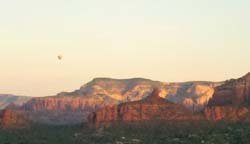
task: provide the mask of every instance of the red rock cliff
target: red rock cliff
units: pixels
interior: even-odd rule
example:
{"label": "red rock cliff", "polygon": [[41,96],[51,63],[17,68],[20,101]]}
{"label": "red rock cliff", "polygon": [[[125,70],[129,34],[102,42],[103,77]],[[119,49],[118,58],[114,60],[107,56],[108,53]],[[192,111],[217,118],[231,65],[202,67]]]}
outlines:
{"label": "red rock cliff", "polygon": [[109,106],[102,109],[96,112],[95,112],[89,116],[89,122],[94,123],[99,123],[122,122],[126,122],[147,121],[159,120],[162,121],[173,121],[194,120],[200,118],[195,116],[191,114],[191,112],[182,106],[167,101],[163,98],[159,97],[160,90],[155,89],[151,95],[140,101],[130,102],[121,104],[117,106]]}
{"label": "red rock cliff", "polygon": [[205,110],[204,113],[207,118],[207,119],[217,121],[221,120],[236,121],[246,121],[247,115],[249,115],[250,111],[249,107],[250,101],[250,73],[248,73],[248,74],[238,79],[234,79],[227,81],[222,85],[216,88],[215,91],[213,98],[209,101],[208,106]]}
{"label": "red rock cliff", "polygon": [[46,97],[44,98],[35,98],[27,102],[23,107],[24,110],[31,111],[72,111],[91,110],[89,111],[93,110],[99,106],[100,106],[104,104],[103,100],[99,100],[94,98],[73,97]]}
{"label": "red rock cliff", "polygon": [[14,110],[6,109],[4,110],[2,110],[0,116],[0,127],[3,128],[19,128],[27,126],[28,122],[28,121],[22,113]]}
{"label": "red rock cliff", "polygon": [[64,124],[81,123],[84,119],[86,123],[87,115],[93,112],[108,105],[111,105],[135,101],[139,101],[143,99],[149,95],[155,87],[161,89],[161,93],[159,95],[164,98],[171,102],[181,104],[193,111],[200,111],[206,106],[209,99],[212,95],[214,86],[218,83],[208,82],[196,82],[174,83],[166,83],[139,78],[131,79],[124,79],[122,80],[106,78],[98,78],[84,85],[79,89],[72,92],[64,92],[57,94],[59,95],[49,97],[33,98],[26,103],[22,106],[22,110],[24,110],[32,121],[45,123],[56,124]]}
{"label": "red rock cliff", "polygon": [[35,98],[29,101],[24,105],[23,105],[22,109],[29,117],[32,121],[43,123],[56,124],[68,124],[81,123],[82,121],[86,121],[87,115],[99,108],[106,106],[108,104],[112,105],[116,103],[116,102],[109,99],[104,100],[100,98],[92,97],[74,97],[72,96],[68,97],[60,96],[56,96],[54,97]]}

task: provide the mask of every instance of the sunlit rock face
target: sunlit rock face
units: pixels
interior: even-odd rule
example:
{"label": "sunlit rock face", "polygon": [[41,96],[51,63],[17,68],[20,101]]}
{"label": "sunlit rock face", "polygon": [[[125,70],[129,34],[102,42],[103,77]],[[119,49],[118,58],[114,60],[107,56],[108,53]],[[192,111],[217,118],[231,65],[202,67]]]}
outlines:
{"label": "sunlit rock face", "polygon": [[0,128],[4,128],[8,129],[15,128],[22,128],[27,126],[29,122],[29,121],[21,111],[13,110],[9,109],[5,109],[0,112]]}
{"label": "sunlit rock face", "polygon": [[196,82],[174,83],[166,83],[139,78],[118,80],[119,79],[101,78],[97,78],[92,81],[84,85],[79,89],[72,92],[62,92],[55,96],[38,98],[34,98],[28,101],[22,108],[34,121],[49,123],[63,124],[72,123],[79,123],[87,120],[87,115],[93,112],[106,106],[113,106],[121,103],[137,101],[141,100],[147,97],[151,93],[153,89],[157,87],[160,91],[159,96],[172,102],[177,103],[183,105],[192,111],[199,111],[203,109],[206,105],[208,101],[211,97],[213,93],[213,88],[219,83],[207,82]]}
{"label": "sunlit rock face", "polygon": [[80,90],[74,92],[76,93],[85,95],[98,96],[107,96],[119,101],[125,102],[126,101],[133,101],[142,99],[150,93],[154,87],[159,87],[164,88],[164,84],[160,82],[156,81],[152,81],[147,79],[138,78],[121,80],[105,78],[98,78],[80,88]]}
{"label": "sunlit rock face", "polygon": [[181,104],[188,108],[189,109],[196,112],[203,110],[203,108],[207,105],[208,101],[212,98],[214,92],[214,88],[222,83],[203,82],[187,82],[185,83],[175,83],[169,84],[166,88],[167,93],[166,98],[166,99],[175,103]]}
{"label": "sunlit rock face", "polygon": [[176,121],[197,120],[201,118],[199,116],[195,116],[187,109],[183,106],[170,102],[165,99],[160,97],[160,91],[159,89],[155,89],[149,96],[139,101],[129,102],[120,104],[117,106],[110,106],[103,108],[96,112],[95,112],[89,116],[89,122],[98,124],[99,123],[121,122],[131,122],[152,121]]}
{"label": "sunlit rock face", "polygon": [[246,121],[250,112],[249,106],[250,102],[250,73],[248,73],[248,74],[238,79],[232,79],[228,81],[227,81],[222,85],[216,88],[215,91],[213,98],[209,101],[208,106],[205,110],[205,114],[208,119],[217,121],[220,120],[241,121]]}
{"label": "sunlit rock face", "polygon": [[[214,92],[214,87],[220,85],[220,83],[206,82],[195,82],[173,83],[166,83],[139,78],[122,80],[103,78],[98,78],[85,85],[79,90],[73,92],[73,95],[77,95],[100,96],[104,96],[109,97],[116,100],[120,102],[124,102],[137,101],[142,99],[146,97],[151,93],[153,88],[158,87],[161,91],[160,96],[166,99],[175,103],[182,104],[191,110],[198,111],[202,110],[212,96]],[[188,100],[190,101],[189,103],[185,102]]]}

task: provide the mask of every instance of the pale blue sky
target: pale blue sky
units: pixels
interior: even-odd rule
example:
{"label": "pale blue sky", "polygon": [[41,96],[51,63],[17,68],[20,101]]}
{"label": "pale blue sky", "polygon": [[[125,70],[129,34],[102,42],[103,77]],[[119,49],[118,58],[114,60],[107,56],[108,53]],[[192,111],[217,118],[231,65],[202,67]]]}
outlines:
{"label": "pale blue sky", "polygon": [[[0,0],[0,93],[10,93],[35,96],[52,95],[58,92],[74,90],[95,77],[105,77],[122,78],[141,77],[168,82],[173,81],[206,80],[219,81],[234,77],[238,77],[250,71],[250,63],[249,59],[250,49],[250,8],[250,0],[146,0],[42,0]],[[61,61],[57,60],[57,54],[63,54],[65,58]]]}

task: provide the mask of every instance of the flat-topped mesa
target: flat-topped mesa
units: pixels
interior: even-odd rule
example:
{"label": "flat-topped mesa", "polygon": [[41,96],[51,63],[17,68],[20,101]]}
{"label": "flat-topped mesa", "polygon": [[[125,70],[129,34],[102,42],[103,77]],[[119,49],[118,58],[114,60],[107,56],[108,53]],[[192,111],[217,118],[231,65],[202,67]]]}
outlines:
{"label": "flat-topped mesa", "polygon": [[108,106],[101,109],[95,112],[89,116],[89,122],[92,123],[97,124],[119,122],[125,123],[130,122],[152,121],[177,121],[196,120],[201,118],[197,116],[195,116],[188,110],[184,107],[180,105],[169,102],[163,98],[159,97],[160,90],[156,89],[154,89],[152,93],[149,96],[142,100],[138,101],[124,103],[120,104],[117,106]]}

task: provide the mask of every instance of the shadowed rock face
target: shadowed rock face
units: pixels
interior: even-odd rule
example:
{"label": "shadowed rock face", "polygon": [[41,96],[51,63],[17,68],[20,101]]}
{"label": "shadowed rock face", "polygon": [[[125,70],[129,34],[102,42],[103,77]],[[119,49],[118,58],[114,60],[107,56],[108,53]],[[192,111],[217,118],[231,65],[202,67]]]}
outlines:
{"label": "shadowed rock face", "polygon": [[250,102],[250,73],[248,73],[248,74],[238,79],[233,79],[228,81],[224,84],[216,88],[215,91],[213,98],[209,101],[208,106],[205,110],[205,115],[208,119],[217,121],[220,120],[241,121],[245,121],[248,116],[250,112],[249,106]]}
{"label": "shadowed rock face", "polygon": [[128,122],[149,121],[178,121],[193,120],[197,120],[201,118],[199,116],[195,116],[188,110],[184,107],[180,105],[172,103],[159,96],[160,94],[160,90],[156,89],[149,96],[142,100],[133,102],[123,103],[117,106],[109,106],[99,110],[99,111],[95,112],[89,116],[89,122],[92,123],[98,124],[99,123],[122,122]]}
{"label": "shadowed rock face", "polygon": [[8,128],[6,129],[13,128],[21,128],[27,126],[28,122],[27,118],[24,116],[22,112],[14,110],[8,109],[4,109],[6,110],[2,110],[0,114],[0,127],[3,128]]}
{"label": "shadowed rock face", "polygon": [[220,86],[215,89],[216,91],[213,97],[214,98],[210,100],[208,106],[217,106],[222,105],[220,106],[229,105],[239,106],[242,105],[246,105],[250,104],[250,73],[248,73],[248,74],[238,79],[233,79],[228,81],[223,85]]}
{"label": "shadowed rock face", "polygon": [[[90,110],[88,111],[94,110],[99,107],[105,105],[105,103],[103,100],[99,99],[92,98],[76,97],[46,97],[44,98],[37,98],[33,99],[25,104],[22,108],[28,111],[38,111],[36,112],[43,111],[55,111],[59,110],[64,111],[80,111],[84,109],[85,110]],[[114,102],[111,100],[106,102],[109,104],[111,104]]]}
{"label": "shadowed rock face", "polygon": [[205,109],[205,115],[208,120],[215,121],[222,121],[220,120],[227,121],[232,121],[234,122],[239,121],[246,122],[250,122],[249,120],[250,109],[246,107],[242,107],[226,106],[212,106],[214,107],[209,107]]}
{"label": "shadowed rock face", "polygon": [[74,124],[81,123],[86,120],[87,116],[92,112],[93,112],[99,108],[103,107],[107,105],[112,105],[117,104],[116,101],[107,98],[106,100],[105,100],[92,97],[85,98],[87,97],[71,97],[58,96],[54,97],[36,98],[31,100],[24,105],[21,108],[31,120],[37,122],[41,123],[56,124]]}

